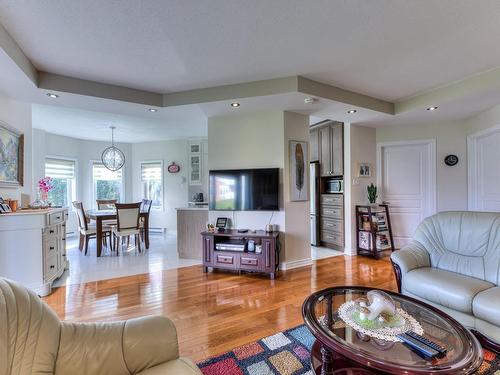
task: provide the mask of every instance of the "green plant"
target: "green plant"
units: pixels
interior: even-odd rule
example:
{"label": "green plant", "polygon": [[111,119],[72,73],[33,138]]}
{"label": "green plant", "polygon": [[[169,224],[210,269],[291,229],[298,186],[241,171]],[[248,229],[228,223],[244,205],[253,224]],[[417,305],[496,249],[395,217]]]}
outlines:
{"label": "green plant", "polygon": [[367,185],[368,199],[371,205],[375,203],[378,196],[377,193],[377,188],[372,182],[368,187]]}

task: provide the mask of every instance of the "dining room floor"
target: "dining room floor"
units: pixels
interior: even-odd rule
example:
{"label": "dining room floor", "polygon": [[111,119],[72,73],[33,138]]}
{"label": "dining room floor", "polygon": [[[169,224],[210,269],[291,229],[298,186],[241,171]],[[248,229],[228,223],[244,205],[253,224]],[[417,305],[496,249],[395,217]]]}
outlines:
{"label": "dining room floor", "polygon": [[133,245],[133,238],[128,248],[124,246],[118,257],[115,253],[111,254],[108,248],[103,247],[102,257],[97,258],[95,240],[90,241],[87,256],[78,250],[78,236],[68,236],[67,243],[67,255],[70,266],[59,279],[54,282],[53,287],[77,284],[120,277],[178,268],[201,264],[201,260],[193,259],[179,259],[177,249],[177,238],[175,233],[169,232],[164,233],[150,232],[150,248],[144,252],[144,244],[141,243],[142,253],[138,253]]}

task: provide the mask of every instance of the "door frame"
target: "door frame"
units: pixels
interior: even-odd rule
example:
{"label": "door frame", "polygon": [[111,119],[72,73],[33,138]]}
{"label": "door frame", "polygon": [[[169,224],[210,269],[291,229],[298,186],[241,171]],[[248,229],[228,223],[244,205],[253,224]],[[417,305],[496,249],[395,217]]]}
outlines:
{"label": "door frame", "polygon": [[473,211],[478,210],[477,194],[478,190],[477,181],[478,168],[477,147],[478,140],[483,137],[491,134],[500,132],[500,124],[474,133],[467,136],[467,156],[468,160],[467,165],[467,186],[468,194],[467,209]]}
{"label": "door frame", "polygon": [[382,148],[390,146],[400,146],[423,145],[427,146],[428,158],[428,170],[430,171],[428,187],[430,194],[430,198],[431,198],[429,210],[431,215],[436,213],[437,209],[437,175],[436,152],[436,139],[423,139],[421,140],[382,142],[377,142],[377,177],[376,179],[378,188],[380,188],[382,184]]}

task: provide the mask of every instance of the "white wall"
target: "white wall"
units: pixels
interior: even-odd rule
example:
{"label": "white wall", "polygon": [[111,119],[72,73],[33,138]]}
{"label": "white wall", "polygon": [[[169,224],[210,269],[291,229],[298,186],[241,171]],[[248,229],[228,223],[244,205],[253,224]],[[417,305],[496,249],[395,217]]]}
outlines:
{"label": "white wall", "polygon": [[[132,199],[137,200],[142,199],[140,188],[140,161],[163,160],[163,176],[164,206],[162,210],[151,210],[151,227],[156,228],[166,228],[169,230],[176,231],[176,213],[175,208],[187,206],[188,192],[188,140],[174,140],[170,141],[164,141],[132,144],[132,164],[133,168],[132,177]],[[180,172],[175,174],[168,173],[167,168],[173,161],[180,166]]]}
{"label": "white wall", "polygon": [[24,134],[24,183],[22,187],[12,188],[0,188],[0,197],[14,199],[21,201],[21,194],[26,194],[31,195],[33,191],[34,185],[32,174],[32,149],[31,145],[32,141],[32,113],[31,104],[21,102],[0,96],[0,120],[8,125]]}
{"label": "white wall", "polygon": [[[49,133],[39,129],[33,129],[34,140],[33,145],[33,153],[34,157],[33,172],[36,180],[45,176],[45,168],[44,161],[46,156],[69,158],[76,160],[77,174],[77,180],[76,199],[82,201],[85,208],[92,208],[94,204],[92,197],[92,187],[91,162],[95,160],[99,161],[103,150],[111,144],[107,142],[91,141],[62,136]],[[116,146],[120,148],[124,153],[126,161],[123,169],[124,187],[125,196],[123,201],[131,201],[132,197],[132,149],[131,144],[117,143]]]}
{"label": "white wall", "polygon": [[[176,231],[176,216],[175,207],[187,207],[188,195],[187,177],[188,173],[188,162],[187,157],[188,153],[187,140],[174,140],[133,144],[119,143],[115,144],[124,152],[126,160],[123,171],[125,196],[124,201],[140,201],[142,198],[140,190],[140,161],[157,160],[162,160],[164,164],[164,210],[152,210],[151,219],[151,228],[165,228]],[[81,200],[86,208],[93,208],[91,170],[91,161],[100,159],[102,151],[109,146],[109,142],[90,141],[57,135],[38,129],[33,129],[34,140],[33,145],[34,160],[33,171],[36,180],[45,176],[45,156],[51,156],[75,159],[77,163],[77,200]],[[181,168],[181,172],[174,174],[168,173],[166,168],[174,160]]]}

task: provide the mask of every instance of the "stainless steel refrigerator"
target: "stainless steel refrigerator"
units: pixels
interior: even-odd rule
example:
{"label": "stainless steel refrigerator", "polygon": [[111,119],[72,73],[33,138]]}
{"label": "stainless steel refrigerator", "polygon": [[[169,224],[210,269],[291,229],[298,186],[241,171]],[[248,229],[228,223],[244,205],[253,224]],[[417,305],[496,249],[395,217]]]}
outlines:
{"label": "stainless steel refrigerator", "polygon": [[310,211],[311,241],[311,245],[315,246],[319,246],[320,242],[319,233],[319,162],[310,162],[310,174],[309,172],[310,179]]}

